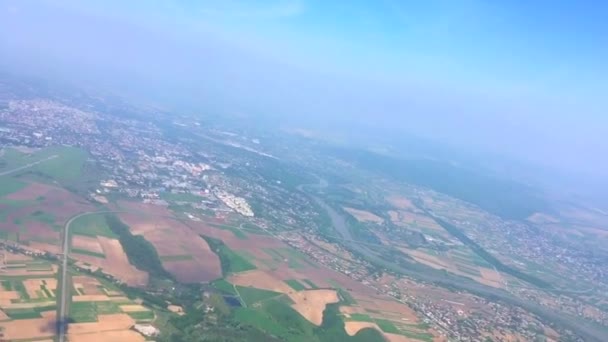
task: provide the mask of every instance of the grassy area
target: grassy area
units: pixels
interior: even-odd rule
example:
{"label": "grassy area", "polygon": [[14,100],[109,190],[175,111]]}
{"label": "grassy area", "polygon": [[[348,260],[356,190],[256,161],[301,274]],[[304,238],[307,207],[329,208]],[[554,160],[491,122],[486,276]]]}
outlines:
{"label": "grassy area", "polygon": [[179,261],[191,260],[193,259],[191,255],[171,255],[167,256],[160,256],[160,260],[164,262]]}
{"label": "grassy area", "polygon": [[295,290],[298,291],[306,290],[306,287],[299,282],[298,280],[294,279],[288,279],[290,280],[286,280],[285,283]]}
{"label": "grassy area", "polygon": [[224,293],[236,296],[237,294],[233,285],[224,279],[220,279],[211,283],[212,286],[216,289]]}
{"label": "grassy area", "polygon": [[256,267],[244,258],[229,248],[220,240],[205,236],[201,235],[207,242],[212,250],[219,256],[221,262],[222,272],[224,275],[256,269]]}
{"label": "grassy area", "polygon": [[247,306],[251,306],[255,303],[270,299],[276,297],[283,295],[277,292],[260,289],[249,287],[236,286],[237,291],[241,298]]}
{"label": "grassy area", "polygon": [[18,191],[26,186],[26,184],[22,182],[16,180],[7,176],[3,176],[5,177],[0,177],[0,197],[8,195],[17,191]]}
{"label": "grassy area", "polygon": [[168,202],[183,202],[194,203],[201,202],[202,198],[202,197],[189,193],[178,193],[164,192],[160,194],[161,199],[162,199]]}
{"label": "grassy area", "polygon": [[55,223],[56,219],[54,215],[50,213],[45,212],[38,210],[31,214],[28,218],[29,219],[35,221],[37,221],[51,225]]}
{"label": "grassy area", "polygon": [[332,304],[328,306],[323,315],[323,323],[320,327],[315,326],[304,318],[288,304],[276,299],[271,299],[264,302],[258,308],[240,308],[235,311],[234,315],[235,319],[241,322],[255,327],[269,334],[271,334],[283,340],[299,342],[333,342],[337,341],[354,342],[380,342],[384,340],[380,333],[372,329],[363,329],[356,335],[351,337],[344,331],[344,323],[339,314],[339,305]]}
{"label": "grassy area", "polygon": [[93,322],[97,322],[97,308],[94,302],[72,302],[69,309],[69,316],[71,320],[76,323]]}
{"label": "grassy area", "polygon": [[105,214],[89,214],[91,215],[82,216],[73,221],[70,227],[70,234],[90,236],[91,237],[102,236],[112,238],[118,238],[118,235],[113,232],[108,225],[105,218]]}
{"label": "grassy area", "polygon": [[56,310],[56,306],[48,306],[31,308],[23,309],[5,309],[3,310],[7,315],[13,319],[17,320],[22,319],[26,319],[41,318],[41,312]]}
{"label": "grassy area", "polygon": [[354,314],[350,314],[350,321],[365,322],[371,322],[375,321],[368,315],[366,314],[356,313],[352,313]]}
{"label": "grassy area", "polygon": [[73,248],[69,251],[72,253],[87,255],[88,255],[101,258],[105,258],[105,255],[101,253],[91,251],[77,248]]}
{"label": "grassy area", "polygon": [[149,321],[154,319],[154,312],[152,311],[140,311],[136,312],[127,312],[127,314],[137,321]]}
{"label": "grassy area", "polygon": [[401,333],[399,329],[390,321],[381,319],[375,319],[376,323],[380,329],[384,332],[388,333],[399,334]]}

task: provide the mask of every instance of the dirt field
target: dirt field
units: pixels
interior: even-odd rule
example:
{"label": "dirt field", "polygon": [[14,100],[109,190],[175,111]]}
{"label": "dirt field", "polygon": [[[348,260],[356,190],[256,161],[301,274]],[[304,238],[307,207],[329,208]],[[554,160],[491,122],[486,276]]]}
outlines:
{"label": "dirt field", "polygon": [[330,304],[339,302],[339,298],[335,290],[306,290],[289,294],[289,297],[296,303],[291,306],[313,324],[320,326],[323,320],[323,313],[327,304]]}
{"label": "dirt field", "polygon": [[491,286],[499,288],[503,287],[503,283],[504,281],[500,273],[495,270],[481,267],[480,269],[481,277],[480,282],[481,282],[489,286]]}
{"label": "dirt field", "polygon": [[127,256],[118,240],[100,236],[98,236],[96,240],[97,240],[102,252],[105,256],[105,258],[101,258],[89,255],[81,254],[77,254],[71,255],[77,260],[88,263],[91,265],[99,267],[103,269],[103,271],[110,274],[131,286],[142,286],[148,283],[148,273],[139,270],[129,263]]}
{"label": "dirt field", "polygon": [[360,330],[362,330],[366,328],[372,328],[381,331],[381,330],[377,325],[376,323],[368,322],[360,322],[349,321],[345,322],[345,330],[349,336],[353,336],[357,334]]}
{"label": "dirt field", "polygon": [[131,229],[134,234],[141,235],[154,246],[161,257],[188,257],[181,260],[163,261],[163,267],[180,281],[187,283],[212,281],[222,276],[219,258],[209,247],[205,240],[203,239],[189,227],[178,221],[172,219],[161,217],[150,218],[132,214],[124,214],[119,216]]}
{"label": "dirt field", "polygon": [[72,248],[90,251],[95,253],[104,254],[104,251],[98,239],[94,237],[85,236],[81,235],[74,235],[72,239]]}
{"label": "dirt field", "polygon": [[72,342],[105,342],[109,341],[132,342],[142,342],[146,340],[142,335],[134,331],[130,330],[121,330],[119,331],[107,331],[94,333],[74,335],[70,334],[69,341]]}
{"label": "dirt field", "polygon": [[82,323],[73,323],[69,324],[69,336],[82,334],[95,333],[106,331],[121,330],[127,330],[136,323],[129,315],[122,313],[118,314],[98,315],[98,322]]}
{"label": "dirt field", "polygon": [[35,299],[44,298],[48,298],[43,290],[42,292],[40,288],[44,285],[49,291],[55,290],[57,286],[57,280],[54,278],[47,278],[45,279],[29,279],[22,281],[23,284],[30,298]]}
{"label": "dirt field", "polygon": [[356,209],[354,208],[344,207],[343,209],[350,214],[355,217],[358,221],[363,222],[367,222],[376,223],[380,224],[384,222],[384,219],[370,212]]}
{"label": "dirt field", "polygon": [[55,330],[55,323],[56,311],[50,311],[48,312],[42,312],[43,318],[28,319],[0,322],[0,327],[4,334],[3,338],[7,340],[22,340],[39,339],[53,337]]}
{"label": "dirt field", "polygon": [[150,310],[141,305],[135,304],[133,305],[121,305],[120,307],[123,312],[133,312],[150,311]]}
{"label": "dirt field", "polygon": [[390,204],[399,209],[406,210],[415,210],[417,209],[414,205],[411,200],[405,197],[397,195],[395,195],[387,197],[387,200]]}
{"label": "dirt field", "polygon": [[406,226],[413,226],[441,231],[444,229],[434,220],[430,217],[420,214],[404,211],[389,211],[389,213],[391,220],[394,224]]}
{"label": "dirt field", "polygon": [[108,295],[103,290],[99,288],[100,283],[94,278],[86,276],[72,276],[72,280],[74,287],[82,291],[86,295]]}
{"label": "dirt field", "polygon": [[228,279],[228,281],[236,285],[245,286],[245,287],[250,286],[287,294],[297,292],[284,282],[269,272],[258,270],[253,270],[231,275]]}

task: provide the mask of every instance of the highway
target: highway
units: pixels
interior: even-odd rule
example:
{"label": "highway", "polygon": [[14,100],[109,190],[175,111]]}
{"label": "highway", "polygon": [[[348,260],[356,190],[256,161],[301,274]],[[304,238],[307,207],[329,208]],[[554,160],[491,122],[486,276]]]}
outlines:
{"label": "highway", "polygon": [[77,219],[88,215],[110,213],[116,213],[120,211],[98,211],[96,212],[84,212],[72,217],[65,223],[63,231],[62,252],[61,272],[60,296],[61,300],[59,304],[59,311],[57,316],[58,328],[57,334],[58,334],[58,342],[65,342],[68,324],[67,307],[68,300],[71,296],[71,292],[69,291],[66,279],[67,277],[68,259],[70,244],[70,238],[69,229],[71,224]]}

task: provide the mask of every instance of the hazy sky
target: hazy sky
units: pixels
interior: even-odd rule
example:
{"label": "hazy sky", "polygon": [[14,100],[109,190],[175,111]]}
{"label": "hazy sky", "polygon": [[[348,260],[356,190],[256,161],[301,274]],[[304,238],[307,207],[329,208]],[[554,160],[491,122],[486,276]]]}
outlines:
{"label": "hazy sky", "polygon": [[0,0],[0,66],[17,72],[25,71],[85,80],[141,95],[154,94],[155,98],[195,104],[203,111],[241,112],[342,127],[346,124],[375,131],[408,132],[446,142],[504,153],[541,163],[601,176],[607,167],[608,120],[608,1],[528,1],[340,0],[56,1]]}

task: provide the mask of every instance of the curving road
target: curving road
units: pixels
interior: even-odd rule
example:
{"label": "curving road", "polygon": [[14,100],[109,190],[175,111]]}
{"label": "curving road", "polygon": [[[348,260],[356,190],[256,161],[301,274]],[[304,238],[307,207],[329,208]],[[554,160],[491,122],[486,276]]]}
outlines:
{"label": "curving road", "polygon": [[59,304],[59,309],[57,317],[58,327],[58,342],[65,342],[68,324],[67,323],[68,319],[66,310],[68,301],[71,295],[68,291],[66,277],[67,279],[68,259],[70,244],[70,238],[69,229],[71,224],[77,219],[88,215],[114,213],[121,213],[124,211],[99,211],[95,212],[85,212],[74,216],[65,223],[63,231],[62,252],[61,275],[60,296],[61,300]]}

